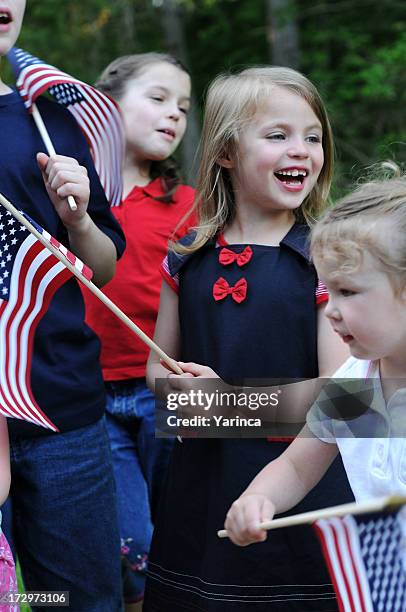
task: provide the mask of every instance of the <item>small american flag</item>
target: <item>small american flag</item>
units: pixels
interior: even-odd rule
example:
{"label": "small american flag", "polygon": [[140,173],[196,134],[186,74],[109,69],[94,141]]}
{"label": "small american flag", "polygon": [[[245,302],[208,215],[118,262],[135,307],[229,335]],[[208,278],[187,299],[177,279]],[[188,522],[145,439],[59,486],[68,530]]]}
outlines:
{"label": "small american flag", "polygon": [[354,516],[348,515],[342,518],[332,518],[319,520],[313,525],[321,542],[323,552],[332,578],[341,612],[406,612],[406,576],[404,540],[401,525],[402,509],[387,513],[377,513]]}
{"label": "small american flag", "polygon": [[[39,321],[46,311],[56,290],[74,274],[60,261],[8,211],[0,209],[0,413],[5,416],[25,420],[58,432],[56,427],[44,414],[36,402],[31,390],[30,375],[34,334]],[[24,217],[55,247],[71,262],[84,277],[90,280],[92,271],[55,239],[38,225],[27,215],[21,211]]]}
{"label": "small american flag", "polygon": [[122,194],[122,180],[121,176],[124,147],[124,137],[122,119],[118,106],[111,98],[87,84],[76,79],[54,67],[45,63],[21,49],[14,47],[7,56],[15,74],[17,87],[28,110],[31,110],[36,98],[46,90],[62,105],[68,108],[79,124],[89,144],[93,156],[95,167],[108,200],[112,206],[120,205]]}

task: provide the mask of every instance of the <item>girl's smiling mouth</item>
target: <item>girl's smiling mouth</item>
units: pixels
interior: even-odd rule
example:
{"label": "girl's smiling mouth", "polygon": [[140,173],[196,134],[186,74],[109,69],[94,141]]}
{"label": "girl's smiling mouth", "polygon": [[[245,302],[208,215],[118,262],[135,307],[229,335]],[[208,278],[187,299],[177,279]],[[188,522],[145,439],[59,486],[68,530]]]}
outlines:
{"label": "girl's smiling mouth", "polygon": [[293,167],[283,168],[274,172],[275,177],[283,186],[283,188],[289,191],[301,191],[303,188],[305,180],[309,173],[307,169],[302,167],[298,167]]}
{"label": "girl's smiling mouth", "polygon": [[274,172],[275,177],[281,182],[293,185],[301,185],[304,181],[309,172],[306,168],[296,167],[291,167],[278,170]]}
{"label": "girl's smiling mouth", "polygon": [[10,10],[6,8],[0,8],[0,32],[8,31],[11,23],[12,21],[12,16]]}

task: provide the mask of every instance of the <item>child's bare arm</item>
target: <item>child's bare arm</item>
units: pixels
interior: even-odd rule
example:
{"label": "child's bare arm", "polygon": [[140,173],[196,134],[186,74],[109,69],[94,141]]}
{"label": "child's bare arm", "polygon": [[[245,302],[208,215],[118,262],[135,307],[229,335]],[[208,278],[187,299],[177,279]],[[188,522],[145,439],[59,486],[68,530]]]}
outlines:
{"label": "child's bare arm", "polygon": [[240,497],[232,505],[226,517],[225,526],[231,539],[235,544],[243,546],[266,539],[266,531],[259,529],[259,524],[266,520],[271,520],[274,515],[289,510],[305,497],[308,492],[315,486],[324,474],[336,456],[338,451],[336,445],[323,442],[312,436],[306,426],[299,435],[282,455],[270,463],[258,474]]}
{"label": "child's bare arm", "polygon": [[[99,229],[87,212],[90,195],[90,185],[86,168],[79,165],[75,159],[60,155],[54,155],[50,157],[43,153],[38,153],[37,160],[42,173],[47,192],[62,222],[68,231],[70,249],[88,265],[94,271],[93,282],[100,287],[107,283],[114,275],[116,264],[117,254],[113,241]],[[68,205],[67,198],[70,194],[74,197],[78,207],[77,211],[71,211]]]}
{"label": "child's bare arm", "polygon": [[[158,345],[164,351],[171,357],[176,360],[180,353],[180,329],[178,309],[178,296],[164,280],[161,290],[159,311],[155,329],[154,340]],[[168,370],[161,364],[159,356],[152,350],[148,358],[146,378],[149,387],[154,393],[155,389],[156,379],[161,378],[166,378],[168,375]]]}
{"label": "child's bare arm", "polygon": [[9,443],[7,424],[6,418],[0,415],[0,506],[8,496],[10,485],[10,466]]}

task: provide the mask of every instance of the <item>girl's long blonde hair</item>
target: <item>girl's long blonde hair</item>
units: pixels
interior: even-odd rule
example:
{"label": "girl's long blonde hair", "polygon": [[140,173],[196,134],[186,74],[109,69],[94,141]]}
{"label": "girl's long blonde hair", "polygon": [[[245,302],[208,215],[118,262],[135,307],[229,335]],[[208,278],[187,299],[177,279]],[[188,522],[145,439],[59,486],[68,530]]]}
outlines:
{"label": "girl's long blonde hair", "polygon": [[234,195],[228,169],[221,166],[218,162],[220,158],[237,154],[239,135],[244,126],[252,119],[263,99],[272,95],[275,87],[282,87],[302,97],[310,106],[321,123],[323,132],[322,142],[324,154],[324,164],[315,186],[296,213],[301,220],[311,223],[325,208],[331,184],[333,169],[334,149],[332,131],[324,104],[315,86],[302,74],[292,69],[283,67],[253,67],[234,75],[228,74],[220,75],[213,81],[208,90],[200,146],[201,160],[197,184],[197,192],[195,207],[199,220],[199,224],[194,242],[189,246],[178,244],[170,246],[178,253],[190,253],[200,248],[231,222],[235,214]]}

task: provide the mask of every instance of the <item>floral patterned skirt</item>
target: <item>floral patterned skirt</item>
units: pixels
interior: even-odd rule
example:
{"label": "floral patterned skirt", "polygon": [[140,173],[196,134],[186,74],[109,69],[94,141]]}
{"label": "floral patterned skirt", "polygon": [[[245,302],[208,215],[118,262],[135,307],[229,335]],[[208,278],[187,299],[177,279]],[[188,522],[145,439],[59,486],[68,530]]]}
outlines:
{"label": "floral patterned skirt", "polygon": [[[14,592],[18,591],[14,560],[7,540],[4,534],[0,532],[0,595],[10,591]],[[16,604],[4,604],[0,603],[0,612],[19,612],[19,606]]]}

